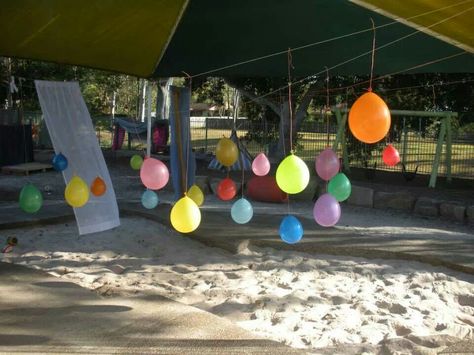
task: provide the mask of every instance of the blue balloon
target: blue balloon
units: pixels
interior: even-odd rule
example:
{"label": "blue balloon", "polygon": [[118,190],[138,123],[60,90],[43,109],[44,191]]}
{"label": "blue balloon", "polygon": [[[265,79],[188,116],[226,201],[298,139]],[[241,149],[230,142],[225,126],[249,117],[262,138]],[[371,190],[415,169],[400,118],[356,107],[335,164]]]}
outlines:
{"label": "blue balloon", "polygon": [[156,207],[159,201],[158,195],[153,191],[151,190],[146,190],[142,195],[141,200],[143,207],[147,208],[148,209],[152,209]]}
{"label": "blue balloon", "polygon": [[281,221],[279,232],[281,239],[285,242],[289,244],[294,244],[300,241],[303,235],[303,228],[300,222],[296,217],[292,215],[288,215]]}
{"label": "blue balloon", "polygon": [[236,223],[243,224],[247,223],[252,219],[253,215],[253,208],[249,201],[248,200],[244,198],[239,198],[233,205],[231,209],[231,216],[232,218]]}
{"label": "blue balloon", "polygon": [[68,165],[68,161],[66,157],[61,153],[54,155],[53,159],[52,160],[52,164],[55,170],[60,171],[62,171],[66,169]]}

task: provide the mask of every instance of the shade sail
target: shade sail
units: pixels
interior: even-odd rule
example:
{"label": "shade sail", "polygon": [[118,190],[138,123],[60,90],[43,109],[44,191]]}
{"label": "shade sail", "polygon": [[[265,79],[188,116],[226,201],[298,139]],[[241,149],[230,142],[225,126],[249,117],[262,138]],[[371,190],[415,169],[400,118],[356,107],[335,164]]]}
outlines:
{"label": "shade sail", "polygon": [[160,59],[184,8],[186,0],[91,0],[75,1],[53,0],[17,0],[2,2],[0,14],[0,55],[34,59],[105,69],[140,76],[149,76]]}
{"label": "shade sail", "polygon": [[[191,75],[264,76],[287,76],[287,49],[292,47],[293,75],[299,77],[322,72],[327,66],[333,74],[368,74],[370,66],[370,51],[372,44],[371,17],[377,27],[376,74],[404,72],[474,72],[472,16],[474,16],[474,0],[412,0],[408,1],[356,0],[238,0],[90,0],[79,2],[55,0],[16,0],[5,5],[0,13],[0,31],[8,34],[0,43],[0,55],[29,58],[101,68],[146,77],[183,76],[185,72]],[[269,55],[267,58],[238,65],[234,64]],[[405,19],[393,20],[399,16]]]}

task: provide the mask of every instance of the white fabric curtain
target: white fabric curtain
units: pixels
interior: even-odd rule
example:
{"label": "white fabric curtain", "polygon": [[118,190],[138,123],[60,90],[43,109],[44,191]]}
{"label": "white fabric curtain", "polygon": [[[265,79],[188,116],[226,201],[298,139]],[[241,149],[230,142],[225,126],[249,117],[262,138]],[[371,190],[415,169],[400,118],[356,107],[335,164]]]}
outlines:
{"label": "white fabric curtain", "polygon": [[66,185],[75,174],[80,177],[90,186],[94,179],[98,176],[103,179],[107,187],[106,193],[98,198],[90,193],[90,198],[86,205],[80,208],[73,208],[80,234],[87,234],[111,229],[120,225],[119,212],[113,187],[107,167],[95,133],[89,112],[84,101],[77,82],[35,81],[37,91],[42,111],[51,139],[56,154],[61,153],[68,159],[68,168],[62,172]]}

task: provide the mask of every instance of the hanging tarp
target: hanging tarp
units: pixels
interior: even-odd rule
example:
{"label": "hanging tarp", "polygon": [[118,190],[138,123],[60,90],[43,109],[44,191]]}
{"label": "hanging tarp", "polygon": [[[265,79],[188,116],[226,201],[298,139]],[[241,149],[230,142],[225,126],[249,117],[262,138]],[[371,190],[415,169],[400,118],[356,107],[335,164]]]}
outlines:
{"label": "hanging tarp", "polygon": [[474,12],[471,0],[413,0],[407,1],[365,0],[261,0],[257,1],[249,0],[117,0],[113,1],[91,0],[86,2],[54,0],[16,0],[3,2],[0,14],[0,31],[3,35],[0,45],[0,55],[66,63],[116,71],[144,77],[166,77],[190,75],[287,77],[286,49],[293,48],[294,77],[308,76],[330,68],[331,74],[368,74],[370,66],[370,52],[372,41],[371,18],[377,27],[376,75],[412,70],[408,72],[474,72],[472,24]]}
{"label": "hanging tarp", "polygon": [[118,118],[114,118],[114,124],[118,125],[124,129],[128,132],[132,134],[138,134],[145,133],[147,130],[147,123],[145,122],[133,122],[123,119]]}
{"label": "hanging tarp", "polygon": [[67,82],[35,81],[37,91],[42,111],[56,154],[61,153],[68,159],[68,168],[62,172],[66,185],[75,174],[83,179],[89,187],[97,176],[105,181],[107,189],[105,194],[99,197],[90,194],[90,200],[82,207],[73,209],[80,234],[85,234],[103,231],[120,226],[119,213],[113,186],[108,170],[93,127],[90,115],[84,101],[77,82]]}
{"label": "hanging tarp", "polygon": [[171,86],[170,89],[171,102],[169,116],[171,134],[170,153],[171,177],[176,200],[182,197],[185,191],[187,191],[194,183],[196,165],[194,152],[192,152],[190,129],[190,92],[189,88]]}

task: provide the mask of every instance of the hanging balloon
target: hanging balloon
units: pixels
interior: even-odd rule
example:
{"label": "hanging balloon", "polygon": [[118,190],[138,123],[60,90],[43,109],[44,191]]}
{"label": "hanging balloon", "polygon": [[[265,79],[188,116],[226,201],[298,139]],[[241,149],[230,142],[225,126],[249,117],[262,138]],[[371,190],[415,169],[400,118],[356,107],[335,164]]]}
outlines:
{"label": "hanging balloon", "polygon": [[244,198],[239,198],[233,205],[231,209],[231,216],[233,220],[237,223],[241,224],[245,224],[247,223],[252,219],[253,215],[253,208],[251,204],[248,200]]}
{"label": "hanging balloon", "polygon": [[55,170],[58,171],[62,171],[66,169],[68,165],[68,161],[66,157],[61,153],[57,154],[55,154],[52,160],[52,164]]}
{"label": "hanging balloon", "polygon": [[270,170],[271,165],[268,159],[264,153],[259,153],[255,158],[252,163],[252,170],[256,176],[263,176],[267,175]]}
{"label": "hanging balloon", "polygon": [[104,195],[106,191],[106,185],[103,179],[99,177],[96,177],[92,183],[90,188],[93,195],[98,196],[98,197]]}
{"label": "hanging balloon", "polygon": [[237,189],[235,182],[230,178],[226,178],[222,180],[218,183],[217,190],[217,194],[220,199],[226,201],[233,199],[236,195]]}
{"label": "hanging balloon", "polygon": [[142,205],[147,209],[152,209],[156,207],[159,201],[158,195],[153,191],[151,190],[145,190],[143,194],[142,193],[141,201]]}
{"label": "hanging balloon", "polygon": [[300,158],[293,154],[291,154],[284,159],[279,165],[276,172],[276,179],[277,183],[281,190],[287,193],[292,194],[296,194],[304,190],[308,184],[310,176],[308,168],[305,162]]}
{"label": "hanging balloon", "polygon": [[328,181],[338,173],[340,169],[340,161],[335,152],[330,148],[326,148],[317,156],[315,164],[316,171],[319,176],[324,180]]}
{"label": "hanging balloon", "polygon": [[141,167],[143,163],[143,159],[140,155],[136,155],[136,154],[132,156],[130,160],[130,166],[131,166],[133,170],[139,170]]}
{"label": "hanging balloon", "polygon": [[384,149],[382,157],[385,164],[389,166],[394,166],[400,162],[400,158],[398,150],[390,144]]}
{"label": "hanging balloon", "polygon": [[216,157],[219,162],[223,165],[229,167],[233,165],[237,161],[238,157],[238,148],[236,144],[229,138],[224,137],[219,140],[216,149]]}
{"label": "hanging balloon", "polygon": [[340,217],[341,213],[341,209],[338,201],[329,193],[325,193],[319,197],[314,206],[313,211],[313,216],[316,222],[320,225],[326,227],[334,226],[338,221]]}
{"label": "hanging balloon", "polygon": [[34,213],[38,211],[41,207],[43,202],[43,198],[41,192],[37,187],[30,183],[27,183],[22,189],[20,193],[19,200],[20,208],[25,212],[30,213]]}
{"label": "hanging balloon", "polygon": [[152,158],[148,158],[144,160],[144,161],[140,169],[140,177],[142,182],[148,189],[157,190],[162,188],[168,183],[169,177],[169,171],[166,165],[162,161]]}
{"label": "hanging balloon", "polygon": [[351,192],[351,184],[347,176],[343,173],[339,173],[329,181],[328,188],[328,193],[332,195],[336,200],[340,202],[346,200],[350,196]]}
{"label": "hanging balloon", "polygon": [[201,189],[196,185],[192,185],[189,189],[187,193],[187,196],[191,198],[198,206],[201,206],[203,204],[204,200],[204,195]]}
{"label": "hanging balloon", "polygon": [[87,185],[84,180],[79,177],[74,175],[67,185],[65,191],[65,198],[67,203],[71,206],[76,208],[81,207],[85,205],[89,199],[89,189]]}
{"label": "hanging balloon", "polygon": [[280,225],[279,232],[281,239],[285,242],[289,244],[294,244],[300,241],[303,235],[303,228],[300,222],[296,217],[292,215],[287,215],[282,221]]}
{"label": "hanging balloon", "polygon": [[376,143],[385,137],[390,128],[391,118],[390,112],[386,104],[379,96],[372,92],[367,92],[357,99],[350,110],[349,115],[349,127],[353,135],[359,140],[366,143]]}
{"label": "hanging balloon", "polygon": [[172,226],[179,232],[184,233],[189,233],[197,229],[200,223],[201,219],[201,213],[199,208],[193,200],[186,195],[176,202],[171,211],[170,218]]}

